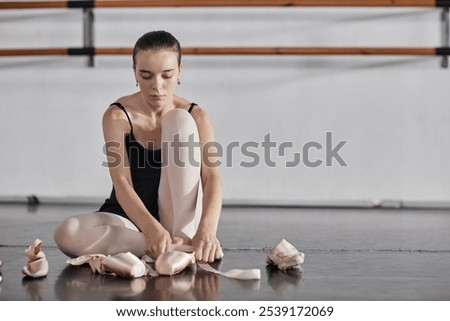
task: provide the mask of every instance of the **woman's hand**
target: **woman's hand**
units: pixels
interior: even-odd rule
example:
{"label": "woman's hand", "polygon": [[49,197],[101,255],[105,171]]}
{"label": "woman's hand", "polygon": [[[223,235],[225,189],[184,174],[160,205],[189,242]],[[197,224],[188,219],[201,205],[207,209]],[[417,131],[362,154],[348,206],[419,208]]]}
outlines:
{"label": "woman's hand", "polygon": [[146,241],[146,254],[156,260],[161,253],[168,251],[172,242],[169,232],[162,227],[159,223],[158,225],[150,229],[148,232],[144,233]]}
{"label": "woman's hand", "polygon": [[220,243],[216,237],[215,233],[211,233],[208,231],[199,229],[193,238],[192,243],[194,247],[196,260],[200,262],[212,262],[217,259],[220,259],[223,255],[222,249]]}

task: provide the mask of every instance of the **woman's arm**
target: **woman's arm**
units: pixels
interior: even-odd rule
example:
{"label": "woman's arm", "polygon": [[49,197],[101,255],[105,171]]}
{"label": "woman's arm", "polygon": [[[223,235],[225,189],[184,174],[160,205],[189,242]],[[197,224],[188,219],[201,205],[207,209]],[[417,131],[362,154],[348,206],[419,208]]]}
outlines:
{"label": "woman's arm", "polygon": [[199,133],[202,156],[201,175],[203,190],[203,207],[202,216],[196,233],[193,239],[193,243],[195,250],[197,261],[211,262],[223,256],[221,247],[216,235],[222,207],[222,188],[219,168],[217,162],[217,149],[215,146],[213,127],[209,118],[205,111],[199,107],[195,107],[192,112],[192,116],[196,122]]}
{"label": "woman's arm", "polygon": [[109,169],[116,195],[118,201],[131,220],[143,233],[146,239],[145,250],[151,257],[156,258],[162,253],[167,250],[172,242],[170,235],[162,226],[151,214],[147,209],[135,191],[133,187],[124,137],[129,133],[130,125],[123,111],[115,107],[109,107],[103,115],[103,130],[104,138],[106,143]]}

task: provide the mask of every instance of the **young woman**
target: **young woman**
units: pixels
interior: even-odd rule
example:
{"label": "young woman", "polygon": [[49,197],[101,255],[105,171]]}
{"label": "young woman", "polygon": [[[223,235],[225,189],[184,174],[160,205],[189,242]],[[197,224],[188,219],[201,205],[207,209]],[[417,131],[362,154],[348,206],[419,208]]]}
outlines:
{"label": "young woman", "polygon": [[223,256],[220,244],[216,236],[222,204],[222,191],[219,170],[214,164],[212,144],[214,140],[213,129],[206,112],[196,104],[175,95],[175,89],[180,83],[180,74],[182,69],[180,44],[170,33],[163,31],[153,31],[145,34],[137,41],[133,51],[133,69],[139,91],[119,99],[107,108],[103,117],[103,129],[107,152],[109,169],[113,185],[111,195],[96,213],[83,214],[67,218],[58,225],[54,234],[55,241],[61,251],[71,257],[98,253],[110,255],[128,251],[140,257],[147,254],[156,259],[162,253],[169,250],[171,244],[191,244],[194,248],[197,261],[211,262]]}

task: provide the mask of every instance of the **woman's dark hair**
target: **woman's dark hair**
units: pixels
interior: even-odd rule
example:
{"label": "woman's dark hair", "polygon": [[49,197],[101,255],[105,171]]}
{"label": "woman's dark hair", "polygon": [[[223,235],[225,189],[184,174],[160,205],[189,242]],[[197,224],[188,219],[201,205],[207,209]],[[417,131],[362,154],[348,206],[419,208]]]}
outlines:
{"label": "woman's dark hair", "polygon": [[139,38],[136,43],[133,50],[133,65],[137,64],[136,63],[136,56],[139,51],[143,50],[147,50],[154,49],[154,50],[165,49],[171,50],[177,53],[178,60],[178,64],[181,65],[181,47],[178,41],[173,35],[168,32],[164,31],[152,31],[146,33]]}

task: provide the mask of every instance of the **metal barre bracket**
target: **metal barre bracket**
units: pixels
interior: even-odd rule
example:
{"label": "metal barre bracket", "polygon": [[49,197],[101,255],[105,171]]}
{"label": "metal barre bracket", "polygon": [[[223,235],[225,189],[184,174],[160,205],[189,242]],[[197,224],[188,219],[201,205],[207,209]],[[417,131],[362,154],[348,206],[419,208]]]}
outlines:
{"label": "metal barre bracket", "polygon": [[68,2],[67,0],[67,7],[70,8],[94,8],[95,6],[95,1],[74,0],[73,0],[69,0]]}
{"label": "metal barre bracket", "polygon": [[[450,53],[449,54],[450,38],[450,28],[449,11],[449,7],[446,7],[442,9],[441,19],[442,31],[442,46],[441,51],[443,56],[442,59],[441,64],[442,68],[448,68],[448,57]],[[439,50],[437,50],[437,54],[439,54]]]}
{"label": "metal barre bracket", "polygon": [[[85,8],[87,7],[83,8],[83,48],[93,48],[94,46],[94,13],[92,8]],[[91,67],[95,66],[94,65],[94,55],[95,53],[93,49],[89,54],[87,66]],[[88,2],[92,2],[94,1],[90,1]],[[83,2],[85,1],[80,1]]]}

